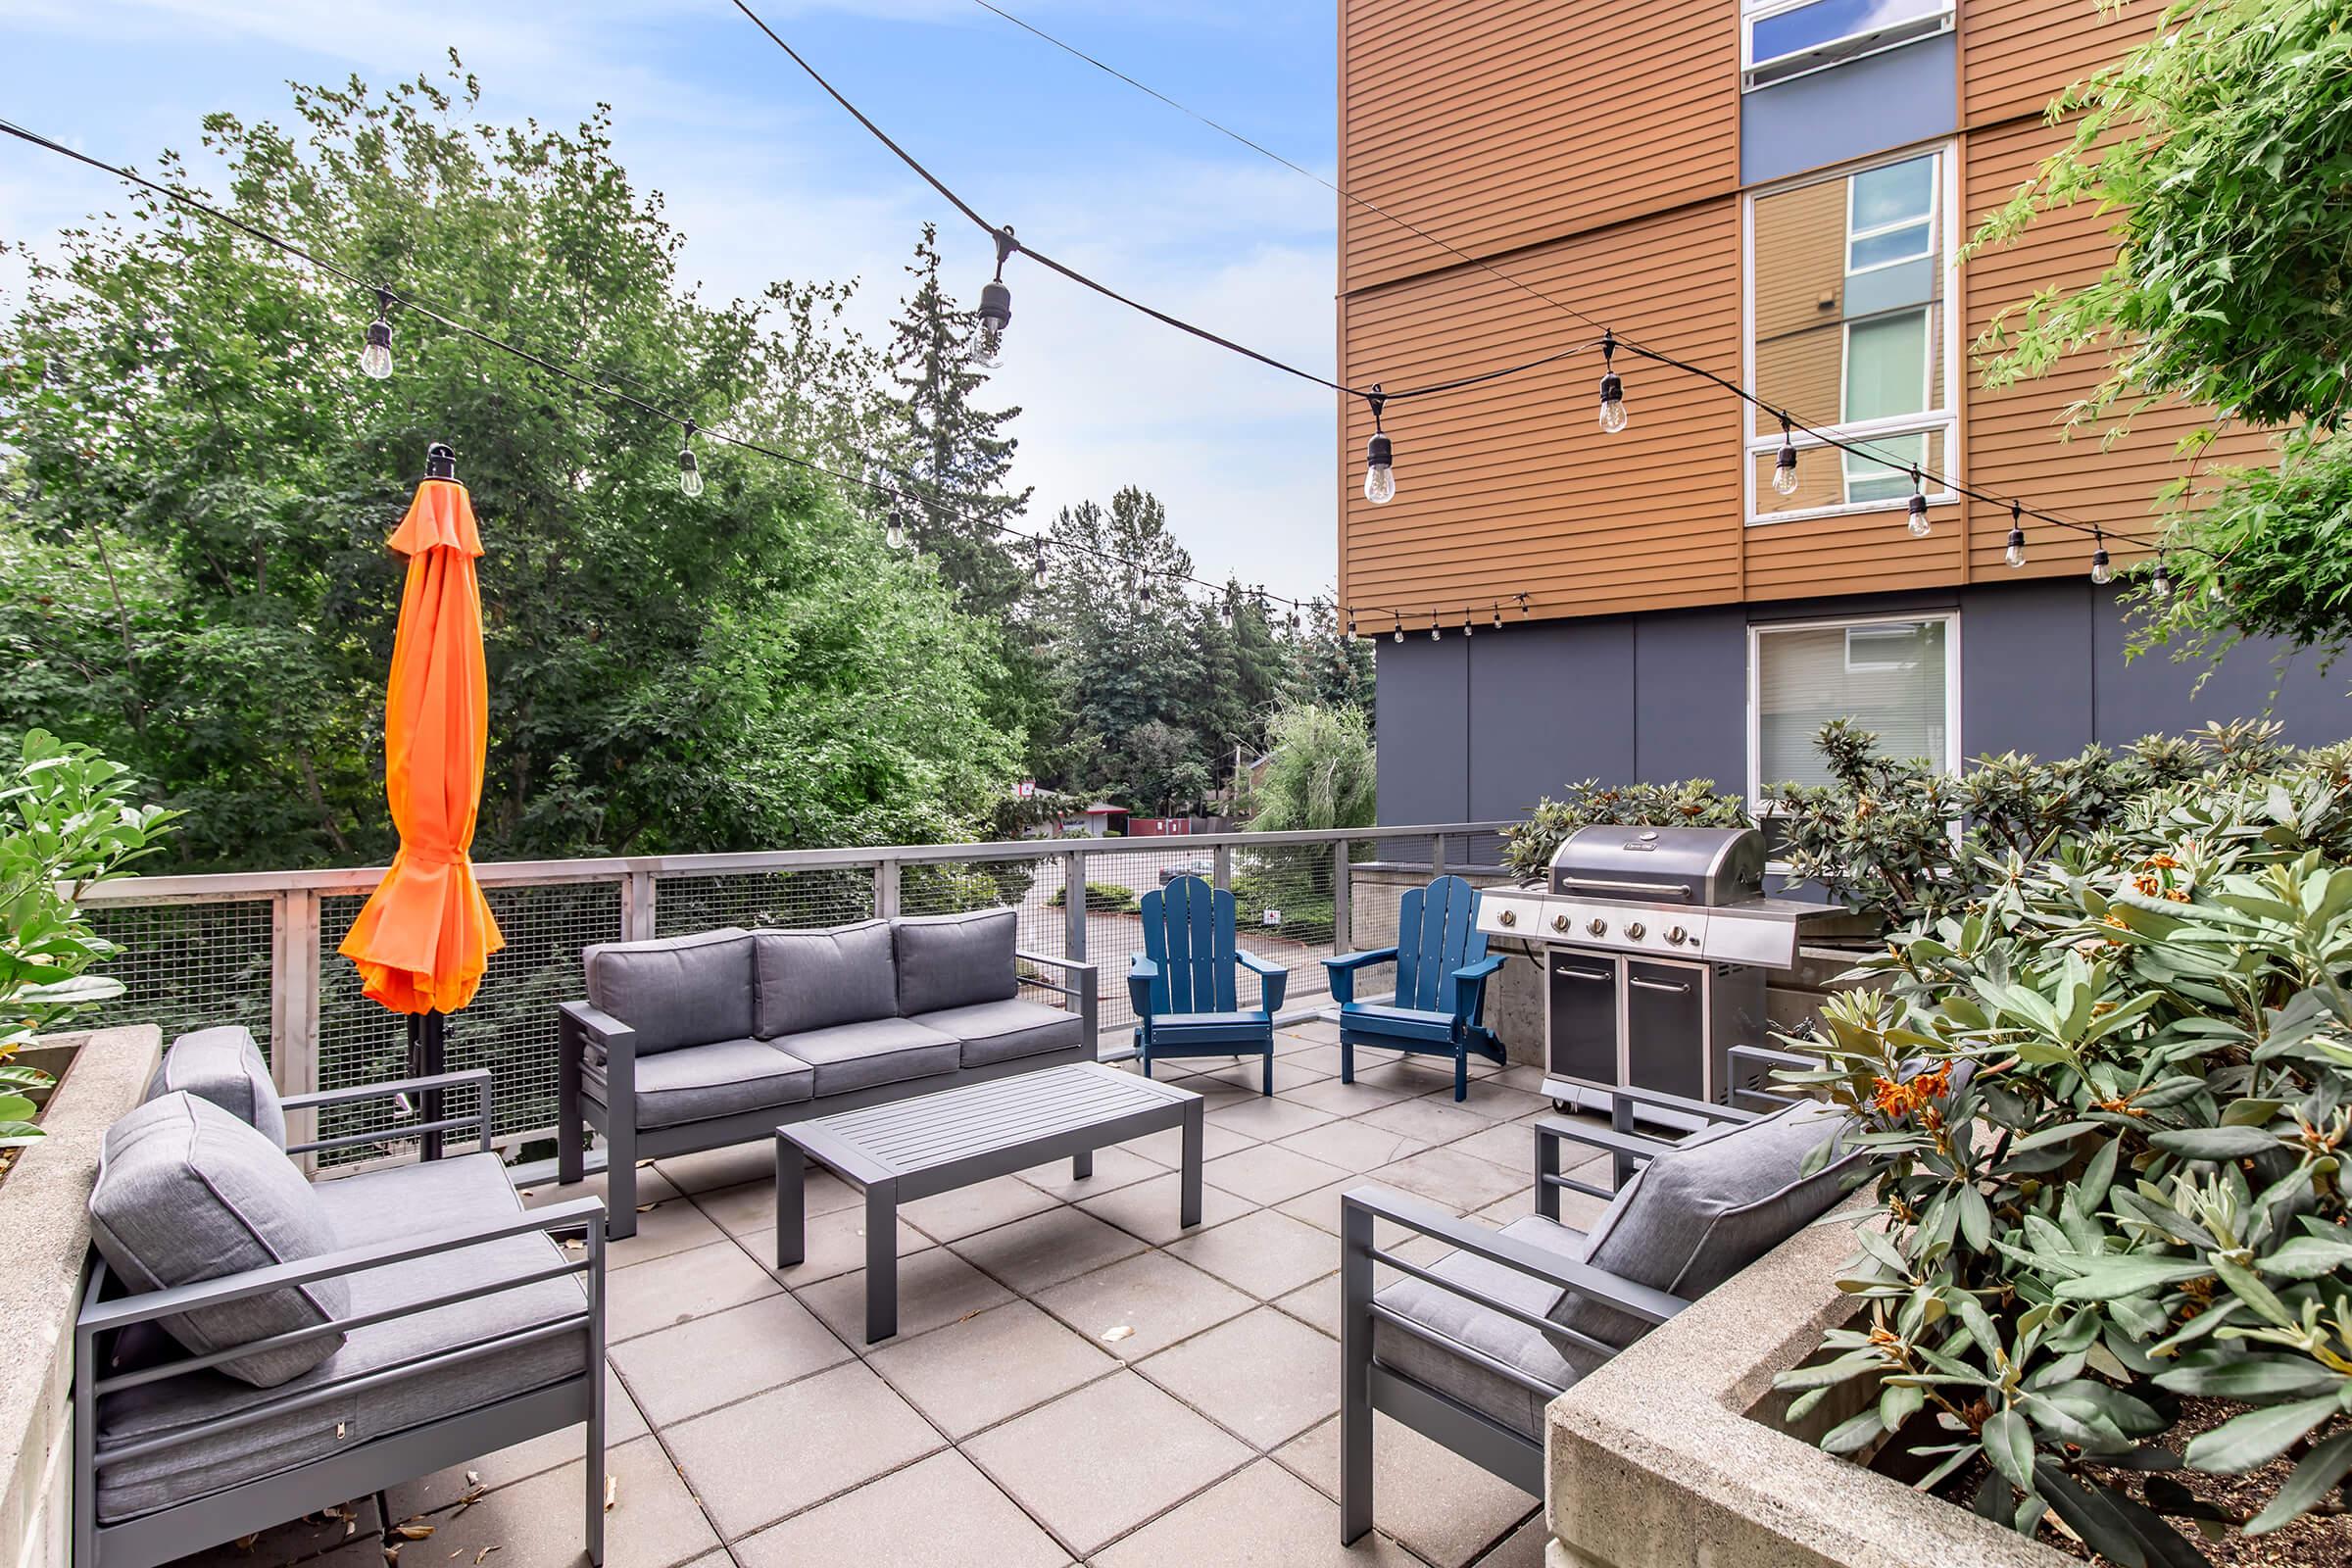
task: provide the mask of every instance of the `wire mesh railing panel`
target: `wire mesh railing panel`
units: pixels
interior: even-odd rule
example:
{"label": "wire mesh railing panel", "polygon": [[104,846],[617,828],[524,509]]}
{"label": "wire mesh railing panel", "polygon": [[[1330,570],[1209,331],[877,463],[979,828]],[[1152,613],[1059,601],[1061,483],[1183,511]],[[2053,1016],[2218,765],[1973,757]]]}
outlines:
{"label": "wire mesh railing panel", "polygon": [[871,864],[774,872],[753,872],[661,877],[655,887],[655,934],[662,937],[680,936],[730,926],[748,928],[808,928],[852,923],[874,915],[874,869]]}
{"label": "wire mesh railing panel", "polygon": [[[493,1073],[497,1136],[507,1144],[548,1135],[557,1118],[557,1005],[582,994],[581,950],[621,937],[622,889],[618,881],[491,885],[484,890],[506,945],[491,957],[473,1004],[446,1020],[447,1068],[488,1067]],[[401,1078],[408,1066],[408,1020],[364,998],[356,967],[333,954],[366,901],[362,896],[329,896],[320,900],[319,1088],[330,1089]],[[381,1131],[383,1141],[322,1153],[321,1164],[343,1164],[412,1154],[414,1140],[402,1134],[403,1113],[388,1102],[328,1107],[320,1116],[320,1137]]]}
{"label": "wire mesh railing panel", "polygon": [[1144,950],[1138,906],[1142,896],[1189,873],[1207,881],[1214,873],[1214,859],[1209,850],[1189,846],[1183,838],[1102,841],[1114,847],[1086,849],[1081,854],[1086,889],[1086,954],[1099,971],[1102,1028],[1134,1024],[1125,978],[1130,958]]}
{"label": "wire mesh railing panel", "polygon": [[[999,907],[1014,909],[1017,922],[1016,946],[1022,951],[1059,956],[1064,953],[1066,933],[1065,860],[1057,857],[960,861],[909,862],[900,868],[899,909],[906,916],[926,916]],[[1064,978],[1057,970],[1035,971],[1020,965],[1020,999],[1059,1008],[1069,1001],[1061,993],[1034,983],[1041,979],[1057,984]]]}
{"label": "wire mesh railing panel", "polygon": [[84,1021],[104,1026],[157,1024],[167,1044],[181,1033],[214,1025],[240,1024],[250,1028],[267,1053],[272,1053],[273,900],[266,899],[149,905],[90,905],[84,909],[96,934],[125,950],[98,970],[125,983],[125,995],[95,1011]]}
{"label": "wire mesh railing panel", "polygon": [[1289,972],[1288,1004],[1328,992],[1328,971],[1320,960],[1335,954],[1336,868],[1331,845],[1317,844],[1232,850],[1230,883],[1235,898],[1238,947],[1283,964]]}

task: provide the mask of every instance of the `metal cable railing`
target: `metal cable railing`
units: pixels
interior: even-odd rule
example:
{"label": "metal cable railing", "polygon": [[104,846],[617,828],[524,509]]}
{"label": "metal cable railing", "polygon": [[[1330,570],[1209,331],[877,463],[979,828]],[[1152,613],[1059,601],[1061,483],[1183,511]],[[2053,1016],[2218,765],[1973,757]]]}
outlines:
{"label": "metal cable railing", "polygon": [[[482,863],[475,868],[506,938],[471,1007],[448,1021],[449,1066],[489,1068],[494,1077],[498,1143],[510,1152],[551,1136],[556,1112],[556,1004],[581,994],[581,950],[597,942],[676,935],[722,926],[817,928],[886,914],[932,914],[1000,906],[1016,909],[1022,949],[1099,964],[1104,1047],[1123,1043],[1134,1021],[1122,976],[1141,946],[1137,901],[1178,875],[1194,873],[1235,891],[1240,946],[1287,966],[1292,1009],[1311,1008],[1328,992],[1321,957],[1390,939],[1401,886],[1441,870],[1493,873],[1506,823],[1485,822],[1316,832],[1087,839]],[[88,889],[82,900],[98,930],[125,950],[105,971],[125,980],[128,994],[104,1009],[103,1022],[156,1022],[168,1038],[215,1023],[245,1023],[262,1043],[282,1093],[329,1090],[400,1076],[405,1064],[406,1021],[368,1003],[336,947],[383,871],[379,868],[126,878]],[[412,1141],[381,1102],[327,1109],[318,1137],[379,1131],[383,1137],[321,1156],[328,1164],[413,1157]],[[1038,989],[1032,999],[1056,1005],[1056,994]]]}

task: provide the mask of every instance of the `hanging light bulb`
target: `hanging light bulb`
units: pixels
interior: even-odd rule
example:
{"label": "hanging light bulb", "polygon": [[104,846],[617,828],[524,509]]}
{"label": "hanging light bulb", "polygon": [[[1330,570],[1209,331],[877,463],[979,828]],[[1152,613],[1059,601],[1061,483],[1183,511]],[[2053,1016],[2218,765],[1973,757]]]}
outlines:
{"label": "hanging light bulb", "polygon": [[1219,612],[1221,621],[1228,627],[1232,626],[1234,622],[1234,607],[1230,600],[1220,602]]}
{"label": "hanging light bulb", "polygon": [[1152,582],[1150,576],[1146,575],[1140,580],[1139,591],[1139,602],[1145,605],[1152,604],[1153,598]]}
{"label": "hanging light bulb", "polygon": [[1915,490],[1907,503],[1907,525],[1909,533],[1917,539],[1931,536],[1933,525],[1929,515],[1928,503],[1924,493],[1921,468],[1915,464],[1911,470]]}
{"label": "hanging light bulb", "polygon": [[896,551],[905,549],[907,537],[901,519],[894,514],[888,521],[886,529],[886,541],[890,549]]}
{"label": "hanging light bulb", "polygon": [[1400,644],[1405,640],[1401,622],[1401,613],[1399,612],[1396,617],[1394,633],[1394,641]]}
{"label": "hanging light bulb", "polygon": [[2022,506],[2018,503],[2012,502],[2012,526],[2008,533],[2004,555],[2005,564],[2012,568],[2022,568],[2027,563],[2026,539],[2022,524]]}
{"label": "hanging light bulb", "polygon": [[975,316],[975,328],[969,351],[970,362],[981,368],[996,368],[1002,362],[1004,337],[1011,318],[1010,292],[1001,276],[1005,260],[1018,249],[1011,227],[1007,225],[995,234],[997,260],[995,276],[983,287]]}
{"label": "hanging light bulb", "polygon": [[704,494],[705,484],[692,445],[693,438],[699,426],[689,417],[682,425],[682,442],[678,460],[681,491],[689,498],[698,498]]}
{"label": "hanging light bulb", "polygon": [[1793,495],[1798,488],[1798,460],[1791,436],[1791,420],[1784,411],[1780,416],[1784,439],[1777,458],[1772,483],[1775,492],[1785,497]]}
{"label": "hanging light bulb", "polygon": [[1522,620],[1527,619],[1532,613],[1528,594],[1520,593],[1515,596],[1521,612]]}
{"label": "hanging light bulb", "polygon": [[2173,587],[2169,569],[2169,556],[2160,553],[2150,582],[2150,590],[2157,599],[2165,599],[2170,597]]}
{"label": "hanging light bulb", "polygon": [[2090,580],[2097,585],[2106,585],[2113,580],[2113,568],[2111,559],[2104,542],[2103,531],[2094,530],[2095,545],[2090,567]]}
{"label": "hanging light bulb", "polygon": [[1430,640],[1434,642],[1442,640],[1437,612],[1433,610],[1430,613],[1430,623],[1428,633]]}
{"label": "hanging light bulb", "polygon": [[1499,630],[1504,625],[1502,610],[1499,600],[1494,605],[1493,621],[1494,628]]}
{"label": "hanging light bulb", "polygon": [[1386,505],[1395,498],[1396,484],[1393,468],[1393,444],[1382,428],[1381,421],[1385,399],[1377,383],[1367,397],[1375,421],[1375,431],[1368,441],[1363,492],[1367,502],[1373,505]]}
{"label": "hanging light bulb", "polygon": [[379,380],[388,378],[394,369],[391,352],[392,329],[387,317],[394,299],[389,292],[379,288],[377,292],[379,307],[378,315],[367,330],[365,347],[360,358],[360,368],[367,376]]}
{"label": "hanging light bulb", "polygon": [[1473,613],[1467,608],[1464,612],[1464,618],[1463,633],[1466,638],[1473,636],[1475,628]]}
{"label": "hanging light bulb", "polygon": [[2229,596],[2221,579],[2217,576],[2212,581],[2209,588],[2209,599],[2217,605],[2227,605]]}
{"label": "hanging light bulb", "polygon": [[1348,638],[1351,640],[1357,636],[1357,625],[1355,615],[1351,610],[1348,614],[1346,624]]}
{"label": "hanging light bulb", "polygon": [[1295,608],[1288,614],[1286,618],[1286,627],[1291,634],[1296,635],[1300,630],[1300,617]]}
{"label": "hanging light bulb", "polygon": [[1603,433],[1618,433],[1627,427],[1629,416],[1624,404],[1622,379],[1613,369],[1613,356],[1616,344],[1612,331],[1605,330],[1601,345],[1604,358],[1604,374],[1600,379],[1598,424]]}
{"label": "hanging light bulb", "polygon": [[1033,566],[1032,579],[1034,587],[1039,590],[1046,589],[1049,581],[1049,564],[1046,549],[1042,542],[1036,548]]}

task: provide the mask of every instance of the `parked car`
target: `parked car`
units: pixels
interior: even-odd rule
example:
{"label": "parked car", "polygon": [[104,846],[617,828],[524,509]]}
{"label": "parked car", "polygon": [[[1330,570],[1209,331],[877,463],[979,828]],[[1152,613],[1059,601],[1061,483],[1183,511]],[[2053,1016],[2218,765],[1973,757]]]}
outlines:
{"label": "parked car", "polygon": [[1208,880],[1213,878],[1213,859],[1206,856],[1198,856],[1164,864],[1159,868],[1158,879],[1160,886],[1165,887],[1179,877],[1189,875]]}

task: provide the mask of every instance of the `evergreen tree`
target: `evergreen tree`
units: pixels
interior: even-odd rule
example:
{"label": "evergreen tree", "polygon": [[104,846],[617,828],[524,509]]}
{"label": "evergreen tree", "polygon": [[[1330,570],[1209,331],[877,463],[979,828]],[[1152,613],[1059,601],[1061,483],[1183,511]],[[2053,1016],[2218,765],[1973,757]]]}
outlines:
{"label": "evergreen tree", "polygon": [[1009,523],[1025,510],[1031,491],[1006,488],[1017,440],[1003,429],[1021,411],[1016,407],[990,412],[974,401],[988,376],[969,359],[973,319],[942,286],[936,226],[926,222],[907,272],[916,284],[897,321],[885,359],[896,393],[887,400],[886,478],[914,501],[892,499],[893,515],[909,539],[977,612],[1003,618],[1014,610],[1026,592],[1029,568],[991,524]]}

